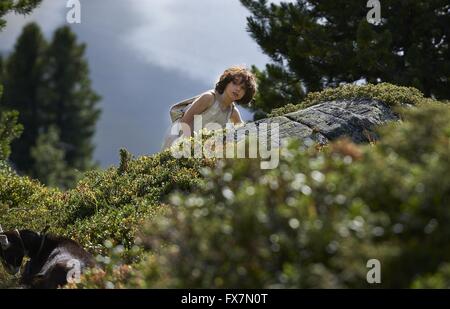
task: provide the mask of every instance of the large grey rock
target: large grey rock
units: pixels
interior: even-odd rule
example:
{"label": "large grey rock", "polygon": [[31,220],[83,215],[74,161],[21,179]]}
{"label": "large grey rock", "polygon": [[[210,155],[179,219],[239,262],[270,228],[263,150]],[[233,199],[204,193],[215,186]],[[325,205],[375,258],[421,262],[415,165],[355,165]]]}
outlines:
{"label": "large grey rock", "polygon": [[244,126],[237,129],[233,132],[235,141],[240,141],[245,137],[253,134],[261,137],[261,141],[264,145],[272,135],[273,124],[278,124],[278,135],[280,140],[292,137],[303,139],[311,139],[317,143],[324,144],[328,142],[328,139],[323,135],[318,132],[314,132],[310,127],[302,123],[295,121],[283,116],[268,118],[249,123]]}
{"label": "large grey rock", "polygon": [[[242,139],[244,135],[267,133],[269,139],[271,135],[270,124],[274,123],[278,123],[280,140],[290,137],[295,137],[301,139],[311,139],[318,143],[323,144],[343,136],[348,136],[356,143],[368,142],[379,138],[374,131],[374,128],[389,121],[394,121],[399,119],[387,104],[379,101],[366,99],[355,99],[351,100],[344,100],[328,101],[294,112],[286,114],[282,116],[262,119],[255,122],[248,123],[234,132],[234,138],[237,142]],[[264,128],[264,124],[267,124],[267,129]]]}

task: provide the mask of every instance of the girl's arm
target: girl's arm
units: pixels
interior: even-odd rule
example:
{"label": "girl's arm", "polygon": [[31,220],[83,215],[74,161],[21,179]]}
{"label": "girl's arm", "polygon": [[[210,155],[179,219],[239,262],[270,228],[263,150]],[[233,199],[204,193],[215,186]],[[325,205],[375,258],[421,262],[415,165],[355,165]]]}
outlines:
{"label": "girl's arm", "polygon": [[235,125],[242,124],[244,123],[240,114],[239,110],[235,107],[234,106],[233,111],[230,117],[231,120]]}
{"label": "girl's arm", "polygon": [[208,108],[209,108],[214,101],[214,95],[208,92],[203,94],[200,97],[195,100],[189,108],[184,114],[180,121],[180,122],[185,123],[189,126],[190,130],[190,132],[184,132],[183,130],[183,136],[189,137],[192,136],[193,132],[193,127],[194,115],[196,115],[200,114]]}

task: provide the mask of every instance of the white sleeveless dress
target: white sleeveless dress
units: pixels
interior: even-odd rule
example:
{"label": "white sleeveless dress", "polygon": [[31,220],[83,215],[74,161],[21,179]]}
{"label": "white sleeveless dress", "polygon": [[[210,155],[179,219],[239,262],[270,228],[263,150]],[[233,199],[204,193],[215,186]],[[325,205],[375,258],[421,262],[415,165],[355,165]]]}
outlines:
{"label": "white sleeveless dress", "polygon": [[[234,101],[226,110],[222,110],[219,102],[215,97],[213,104],[207,109],[200,114],[202,117],[202,129],[206,128],[211,130],[210,126],[212,123],[219,124],[222,128],[226,127],[227,123],[231,123],[230,120],[232,112],[235,106]],[[175,135],[171,134],[171,128],[178,124],[181,118],[171,124],[171,125],[167,131],[161,149],[161,151],[171,146],[175,143],[177,139],[181,137],[182,133]]]}

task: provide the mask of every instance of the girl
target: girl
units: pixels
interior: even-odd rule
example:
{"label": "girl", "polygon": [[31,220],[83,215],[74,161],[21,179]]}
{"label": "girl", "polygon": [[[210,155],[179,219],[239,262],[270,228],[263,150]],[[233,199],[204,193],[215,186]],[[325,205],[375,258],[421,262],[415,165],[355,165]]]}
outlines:
{"label": "girl", "polygon": [[193,123],[195,115],[202,115],[201,128],[194,128],[197,130],[205,128],[211,123],[217,123],[224,128],[229,121],[235,125],[243,123],[240,113],[235,104],[249,104],[255,95],[256,89],[256,83],[254,75],[245,67],[237,66],[233,66],[224,71],[216,85],[214,90],[203,93],[192,103],[181,118],[173,123],[172,127],[181,123],[191,130],[185,130],[180,134],[174,135],[169,131],[165,138],[162,148],[163,150],[171,146],[180,136],[192,136],[194,131]]}

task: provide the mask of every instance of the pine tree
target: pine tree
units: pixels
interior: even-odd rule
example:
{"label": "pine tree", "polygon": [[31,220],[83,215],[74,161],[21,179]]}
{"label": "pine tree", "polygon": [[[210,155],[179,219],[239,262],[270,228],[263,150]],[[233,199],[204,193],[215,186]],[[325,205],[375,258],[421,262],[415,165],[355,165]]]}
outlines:
{"label": "pine tree", "polygon": [[338,85],[343,82],[353,82],[362,79],[372,83],[386,82],[416,87],[426,95],[441,99],[450,98],[449,78],[450,74],[449,52],[450,20],[448,1],[444,0],[381,0],[381,23],[377,25],[367,23],[367,14],[370,9],[366,7],[367,1],[355,0],[338,1],[334,0],[299,0],[295,3],[268,4],[268,0],[239,0],[252,13],[248,20],[248,31],[262,49],[273,61],[262,72],[254,68],[259,84],[259,93],[254,107],[268,112],[274,108],[289,103],[296,103],[302,99],[306,92],[321,90],[325,87]]}
{"label": "pine tree", "polygon": [[[9,156],[11,151],[10,144],[15,138],[19,137],[22,132],[23,128],[21,125],[17,124],[18,115],[18,111],[0,111],[0,161],[6,161]],[[2,97],[2,93],[3,89],[2,85],[0,85],[0,98]]]}
{"label": "pine tree", "polygon": [[18,14],[26,15],[28,14],[42,2],[42,0],[23,0],[19,1],[13,0],[1,0],[0,3],[0,32],[6,26],[6,22],[2,17],[11,12],[20,13]]}
{"label": "pine tree", "polygon": [[[11,141],[18,137],[19,137],[24,127],[17,123],[18,115],[18,111],[3,111],[2,105],[0,104],[0,163],[8,159],[11,151],[10,147]],[[42,0],[30,0],[15,2],[12,0],[2,0],[0,3],[0,30],[1,32],[6,25],[6,21],[2,19],[3,16],[12,11],[23,15],[29,13],[40,4]],[[2,98],[3,90],[2,83],[4,79],[4,62],[2,57],[0,55],[0,103]]]}
{"label": "pine tree", "polygon": [[56,171],[50,175],[44,177],[41,159],[36,154],[36,149],[46,148],[41,145],[37,145],[38,137],[44,134],[45,140],[40,139],[41,143],[50,143],[48,133],[53,125],[58,131],[58,143],[51,144],[55,147],[60,147],[64,157],[66,173],[73,174],[73,170],[85,171],[96,166],[92,161],[93,148],[92,139],[95,129],[95,125],[100,113],[96,105],[100,98],[91,88],[88,65],[84,57],[86,45],[77,43],[75,36],[68,27],[62,27],[55,31],[51,44],[47,43],[41,33],[39,26],[33,23],[25,27],[15,46],[14,50],[7,60],[4,77],[5,89],[5,95],[1,102],[4,109],[19,110],[19,121],[24,127],[24,132],[21,138],[13,142],[12,147],[11,160],[16,170],[38,178],[45,183],[55,184],[56,179],[61,179],[60,185],[64,187],[71,182],[53,175],[60,173]]}
{"label": "pine tree", "polygon": [[4,95],[2,99],[2,104],[4,108],[16,110],[19,112],[19,121],[24,127],[23,133],[20,139],[15,140],[12,144],[11,160],[19,171],[26,173],[30,173],[33,167],[34,163],[30,155],[30,150],[34,145],[40,130],[43,128],[43,115],[45,114],[42,108],[43,77],[45,72],[45,67],[43,61],[43,57],[46,47],[46,42],[38,25],[34,23],[25,26],[14,48],[13,52],[8,59],[6,65],[6,70],[4,78]]}
{"label": "pine tree", "polygon": [[65,161],[65,154],[63,148],[60,144],[59,132],[57,128],[53,126],[50,126],[47,132],[40,133],[37,139],[36,144],[31,150],[31,155],[35,163],[32,176],[38,179],[47,186],[54,187],[58,187],[62,189],[68,189],[74,185],[78,177],[78,172],[68,167]]}
{"label": "pine tree", "polygon": [[49,116],[46,120],[48,124],[53,124],[59,129],[61,141],[65,148],[65,159],[69,167],[75,168],[83,171],[93,167],[92,158],[94,147],[92,140],[95,130],[95,126],[100,113],[97,103],[100,98],[91,87],[88,64],[84,56],[86,45],[77,43],[76,35],[68,27],[64,26],[56,30],[46,56],[48,75],[46,81],[45,105]]}

